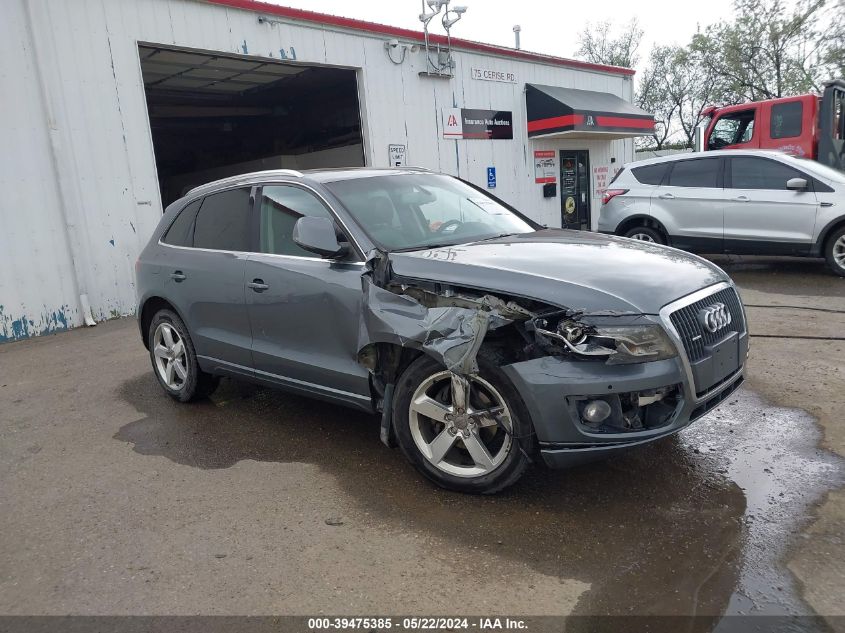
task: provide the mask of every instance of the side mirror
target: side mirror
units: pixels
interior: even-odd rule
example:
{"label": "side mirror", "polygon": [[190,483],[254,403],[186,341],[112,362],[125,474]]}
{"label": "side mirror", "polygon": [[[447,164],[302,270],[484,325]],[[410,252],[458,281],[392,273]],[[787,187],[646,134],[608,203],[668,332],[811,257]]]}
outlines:
{"label": "side mirror", "polygon": [[294,226],[292,237],[294,242],[303,249],[317,254],[324,258],[332,258],[340,256],[346,253],[348,248],[347,244],[341,244],[338,240],[334,223],[330,218],[306,216],[298,219]]}
{"label": "side mirror", "polygon": [[788,180],[786,184],[786,189],[794,191],[804,191],[808,189],[808,181],[803,178],[796,177]]}

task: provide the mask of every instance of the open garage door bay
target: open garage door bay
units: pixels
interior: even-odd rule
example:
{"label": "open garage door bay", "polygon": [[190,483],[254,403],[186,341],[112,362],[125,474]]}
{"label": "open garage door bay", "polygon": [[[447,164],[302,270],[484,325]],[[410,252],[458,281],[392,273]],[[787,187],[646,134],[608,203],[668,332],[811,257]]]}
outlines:
{"label": "open garage door bay", "polygon": [[356,75],[355,70],[287,63],[255,57],[224,55],[141,43],[139,53],[162,201],[165,206],[193,187],[212,180],[251,171],[282,168],[298,169],[364,166],[364,157]]}

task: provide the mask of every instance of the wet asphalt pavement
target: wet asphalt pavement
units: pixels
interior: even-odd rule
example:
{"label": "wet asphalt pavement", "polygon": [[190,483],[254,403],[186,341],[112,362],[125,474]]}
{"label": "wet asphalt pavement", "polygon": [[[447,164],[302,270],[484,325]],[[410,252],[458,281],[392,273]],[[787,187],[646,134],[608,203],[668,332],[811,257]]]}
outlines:
{"label": "wet asphalt pavement", "polygon": [[[374,418],[332,405],[225,380],[210,401],[181,406],[163,395],[152,374],[133,319],[125,319],[62,335],[0,347],[0,599],[0,613],[199,613],[640,614],[701,615],[693,630],[718,630],[722,614],[814,614],[786,563],[790,550],[812,536],[803,533],[827,493],[845,484],[845,463],[829,447],[821,448],[823,430],[807,411],[770,404],[745,385],[719,409],[677,435],[604,462],[560,472],[535,467],[517,485],[492,498],[443,492],[418,477],[397,451],[382,446]],[[845,284],[812,261],[718,259],[736,279],[747,303],[845,307]],[[752,334],[780,333],[786,322],[763,308],[751,313]],[[839,330],[839,314],[819,313],[811,331]],[[812,390],[842,398],[843,384],[836,380]],[[776,342],[755,338],[752,355]]]}

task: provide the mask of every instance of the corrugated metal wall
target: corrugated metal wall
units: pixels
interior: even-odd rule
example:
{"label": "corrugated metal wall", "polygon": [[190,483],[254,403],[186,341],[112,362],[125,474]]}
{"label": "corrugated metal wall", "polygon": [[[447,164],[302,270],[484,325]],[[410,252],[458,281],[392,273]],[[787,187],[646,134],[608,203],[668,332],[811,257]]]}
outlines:
{"label": "corrugated metal wall", "polygon": [[[95,320],[135,312],[134,262],[162,213],[137,46],[143,42],[280,59],[282,49],[289,58],[293,47],[298,62],[358,68],[367,163],[386,167],[389,143],[406,144],[409,164],[435,168],[486,185],[486,167],[495,165],[499,184],[494,192],[541,222],[560,224],[560,198],[544,199],[533,175],[533,149],[590,149],[592,165],[609,165],[612,156],[619,165],[633,158],[632,142],[527,141],[523,87],[528,82],[610,92],[631,100],[631,80],[620,76],[544,65],[462,51],[456,52],[455,80],[420,78],[426,64],[422,52],[408,53],[403,65],[392,64],[384,48],[384,38],[301,23],[260,24],[256,13],[190,0],[9,0],[0,23],[0,184],[4,193],[0,200],[0,342],[82,325],[84,316],[80,295],[87,296]],[[514,111],[514,141],[459,141],[442,139],[441,108],[453,106]],[[470,80],[471,67],[491,67],[516,74],[518,84]],[[594,224],[599,201],[594,199]]]}

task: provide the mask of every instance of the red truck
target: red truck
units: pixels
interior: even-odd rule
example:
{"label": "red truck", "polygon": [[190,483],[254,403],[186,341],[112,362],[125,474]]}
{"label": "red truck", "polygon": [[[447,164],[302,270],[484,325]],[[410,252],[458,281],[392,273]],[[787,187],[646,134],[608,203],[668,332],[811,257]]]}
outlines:
{"label": "red truck", "polygon": [[778,150],[800,157],[806,157],[840,170],[845,170],[845,80],[836,80],[826,84],[822,95],[809,94],[722,107],[711,106],[702,111],[702,115],[710,118],[703,136],[703,150],[736,149],[769,149]]}

